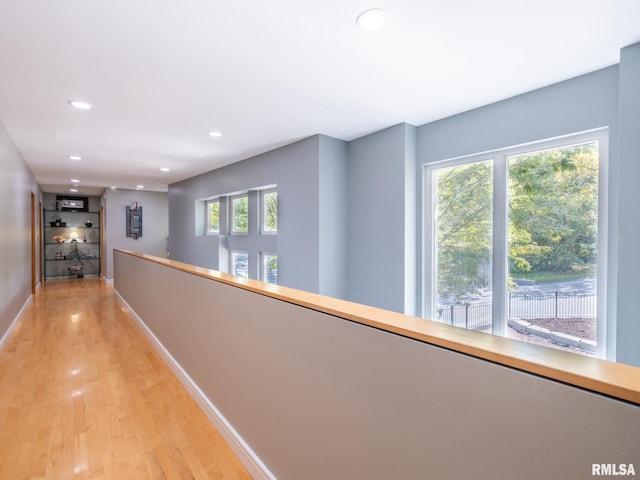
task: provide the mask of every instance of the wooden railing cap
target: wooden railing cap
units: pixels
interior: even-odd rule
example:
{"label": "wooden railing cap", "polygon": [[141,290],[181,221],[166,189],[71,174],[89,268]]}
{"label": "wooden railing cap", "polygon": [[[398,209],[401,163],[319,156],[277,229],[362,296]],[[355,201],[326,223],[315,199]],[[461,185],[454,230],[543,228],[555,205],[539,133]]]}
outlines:
{"label": "wooden railing cap", "polygon": [[113,249],[118,252],[134,256],[184,272],[220,282],[307,308],[339,317],[426,343],[571,385],[632,403],[640,404],[640,368],[502,337],[451,326],[395,312],[291,288],[238,277],[233,275],[168,259],[128,250]]}

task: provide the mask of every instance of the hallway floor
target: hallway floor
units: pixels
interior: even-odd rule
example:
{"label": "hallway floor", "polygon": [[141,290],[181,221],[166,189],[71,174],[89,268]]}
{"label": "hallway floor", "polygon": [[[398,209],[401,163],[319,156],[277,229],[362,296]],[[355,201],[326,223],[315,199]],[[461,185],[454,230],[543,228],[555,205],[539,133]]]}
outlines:
{"label": "hallway floor", "polygon": [[113,287],[96,278],[47,281],[24,312],[0,353],[0,479],[118,479],[251,479],[232,451],[156,352],[129,313],[117,299]]}

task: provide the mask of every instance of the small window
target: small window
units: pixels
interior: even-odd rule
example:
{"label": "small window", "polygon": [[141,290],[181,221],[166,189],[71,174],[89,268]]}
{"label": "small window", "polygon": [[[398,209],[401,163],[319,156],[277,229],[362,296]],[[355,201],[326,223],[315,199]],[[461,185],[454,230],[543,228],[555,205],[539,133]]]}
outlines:
{"label": "small window", "polygon": [[278,230],[278,195],[276,190],[269,190],[262,192],[262,233],[269,234],[275,234]]}
{"label": "small window", "polygon": [[233,251],[231,254],[231,274],[244,278],[249,278],[248,267],[248,253],[246,252]]}
{"label": "small window", "polygon": [[219,200],[212,200],[207,202],[206,215],[207,234],[219,234],[220,230],[220,204]]}
{"label": "small window", "polygon": [[231,232],[235,234],[240,233],[248,233],[248,195],[243,195],[232,198],[231,207],[232,210],[231,215]]}
{"label": "small window", "polygon": [[262,281],[273,284],[277,284],[277,272],[278,266],[277,259],[277,255],[267,253],[263,253],[262,258]]}

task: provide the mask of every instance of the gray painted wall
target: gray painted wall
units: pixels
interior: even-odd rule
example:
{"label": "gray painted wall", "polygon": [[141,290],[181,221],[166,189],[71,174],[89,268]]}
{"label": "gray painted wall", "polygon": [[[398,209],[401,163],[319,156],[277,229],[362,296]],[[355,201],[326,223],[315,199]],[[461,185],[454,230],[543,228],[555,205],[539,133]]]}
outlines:
{"label": "gray painted wall", "polygon": [[[122,189],[106,189],[102,199],[105,213],[105,223],[102,233],[105,239],[106,269],[103,273],[106,279],[113,279],[113,248],[119,248],[127,249],[162,257],[167,257],[168,233],[168,194],[163,192],[156,192]],[[126,207],[136,200],[143,209],[143,228],[142,235],[137,239],[126,236]]]}
{"label": "gray painted wall", "polygon": [[[355,480],[422,479],[589,479],[592,463],[640,464],[640,407],[387,332],[150,262],[121,252],[116,252],[115,288],[197,386],[278,480],[351,479]],[[560,351],[570,362],[588,360]],[[467,331],[470,336],[485,334]]]}
{"label": "gray painted wall", "polygon": [[638,282],[640,252],[632,245],[637,235],[634,211],[638,163],[638,92],[640,64],[637,45],[623,50],[620,64],[490,105],[418,127],[402,124],[347,143],[318,136],[172,186],[170,192],[171,231],[177,242],[175,259],[217,269],[215,238],[194,235],[193,205],[196,199],[265,184],[278,183],[281,191],[282,227],[278,240],[281,262],[279,274],[283,284],[405,313],[420,313],[422,289],[422,178],[423,166],[432,162],[512,146],[604,127],[609,128],[608,203],[607,304],[608,326],[606,338],[608,357],[640,366],[640,350],[634,347],[640,337],[640,322],[636,321],[633,288]]}
{"label": "gray painted wall", "polygon": [[638,246],[640,239],[640,216],[637,209],[640,201],[640,43],[622,50],[621,55],[619,87],[619,111],[620,125],[619,148],[620,153],[618,201],[619,209],[617,238],[618,242],[617,284],[618,288],[617,309],[617,361],[640,366],[640,317],[638,313],[638,287],[640,283],[640,250]]}
{"label": "gray painted wall", "polygon": [[339,233],[342,220],[338,220],[336,233],[321,234],[321,225],[328,223],[331,216],[340,218],[342,211],[329,193],[337,185],[343,184],[344,147],[337,140],[317,135],[286,146],[169,186],[170,255],[172,259],[213,269],[221,269],[218,261],[219,243],[226,240],[217,236],[206,236],[197,226],[196,204],[199,200],[270,185],[277,185],[279,202],[277,246],[278,260],[278,283],[313,292],[329,292],[334,296],[344,296],[342,283],[336,280],[341,276],[342,262],[338,261],[344,254]]}
{"label": "gray painted wall", "polygon": [[418,127],[418,159],[421,164],[513,146],[607,126],[611,127],[611,137],[617,137],[618,65],[607,68],[499,102]]}
{"label": "gray painted wall", "polygon": [[348,145],[348,240],[347,284],[349,300],[399,312],[414,313],[415,305],[415,223],[415,183],[414,128],[404,123],[352,141]]}
{"label": "gray painted wall", "polygon": [[[5,128],[0,123],[0,206],[0,223],[3,227],[3,233],[0,237],[0,314],[0,341],[3,337],[21,309],[29,299],[31,294],[31,193],[35,194],[36,222],[39,242],[40,231],[38,210],[41,196],[38,184],[22,158]],[[40,260],[39,246],[36,248],[36,266]],[[39,276],[39,268],[36,268],[36,275]]]}
{"label": "gray painted wall", "polygon": [[[348,143],[319,135],[171,186],[168,195],[171,258],[216,269],[218,265],[218,238],[195,234],[195,200],[264,185],[277,184],[281,201],[281,224],[278,239],[280,284],[410,313],[413,298],[420,296],[421,234],[421,166],[434,161],[606,126],[610,133],[609,170],[609,236],[608,317],[613,333],[607,337],[609,355],[629,364],[640,365],[640,350],[635,348],[640,334],[634,301],[640,263],[640,251],[633,245],[638,235],[636,218],[638,165],[638,86],[640,82],[638,44],[622,50],[621,64],[414,129],[408,125],[396,126]],[[14,225],[18,235],[3,236],[0,242],[3,257],[0,278],[4,294],[0,304],[2,319],[1,330],[26,299],[24,287],[30,276],[28,251],[29,197],[25,192],[40,191],[4,128],[0,128],[0,158],[4,181],[0,201],[16,207],[1,214],[5,224]],[[107,278],[112,276],[111,248],[119,246],[164,255],[166,231],[148,235],[149,211],[145,208],[145,235],[137,242],[124,236],[124,205],[147,196],[148,192],[105,194],[107,247]],[[379,264],[385,267],[385,280],[381,277]],[[408,171],[415,156],[414,172]],[[379,218],[385,218],[385,224],[379,227]],[[412,227],[411,216],[418,221]]]}
{"label": "gray painted wall", "polygon": [[347,270],[346,234],[348,222],[347,215],[347,193],[348,189],[347,170],[347,143],[325,136],[321,136],[319,146],[319,200],[318,204],[319,212],[319,255],[318,260],[320,271],[320,284],[319,292],[325,295],[340,298],[346,298],[347,286],[346,274]]}
{"label": "gray painted wall", "polygon": [[[617,231],[616,227],[618,196],[617,176],[618,168],[618,65],[575,78],[487,106],[422,126],[418,128],[418,168],[421,172],[424,165],[441,160],[508,147],[603,127],[609,127],[609,194],[608,205],[609,233],[607,262],[609,266],[607,281],[608,300],[607,349],[609,359],[615,359],[616,351],[615,339],[616,325],[616,297]],[[634,365],[640,365],[640,353],[635,353]],[[629,159],[620,159],[620,163],[626,163]]]}

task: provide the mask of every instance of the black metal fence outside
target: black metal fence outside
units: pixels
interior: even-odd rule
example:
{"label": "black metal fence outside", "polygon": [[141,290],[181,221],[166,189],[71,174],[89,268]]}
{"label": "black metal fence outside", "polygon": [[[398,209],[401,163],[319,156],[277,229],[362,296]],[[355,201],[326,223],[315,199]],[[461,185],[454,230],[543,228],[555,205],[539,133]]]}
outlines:
{"label": "black metal fence outside", "polygon": [[490,328],[492,324],[492,303],[476,303],[474,304],[456,305],[438,306],[438,316],[437,321],[451,325],[476,330],[480,330]]}
{"label": "black metal fence outside", "polygon": [[563,318],[567,319],[578,318],[586,319],[589,318],[596,318],[597,314],[596,293],[582,293],[552,292],[547,294],[537,293],[517,293],[510,294],[509,301],[509,316],[521,318]]}
{"label": "black metal fence outside", "polygon": [[[597,314],[596,293],[577,293],[553,292],[551,293],[513,293],[509,294],[508,311],[508,316],[524,319],[541,318],[585,319],[590,318],[596,318]],[[492,324],[492,305],[489,301],[485,303],[471,303],[459,305],[439,305],[437,312],[437,321],[451,325],[477,330],[488,329]]]}

